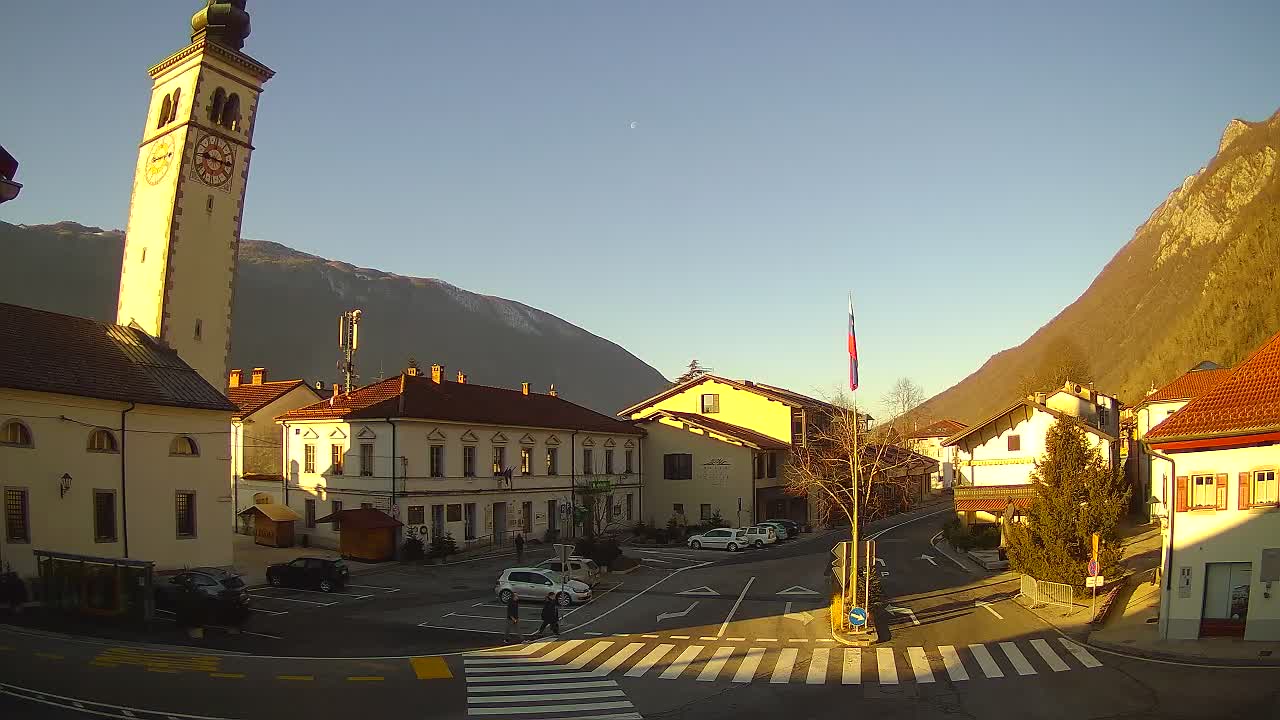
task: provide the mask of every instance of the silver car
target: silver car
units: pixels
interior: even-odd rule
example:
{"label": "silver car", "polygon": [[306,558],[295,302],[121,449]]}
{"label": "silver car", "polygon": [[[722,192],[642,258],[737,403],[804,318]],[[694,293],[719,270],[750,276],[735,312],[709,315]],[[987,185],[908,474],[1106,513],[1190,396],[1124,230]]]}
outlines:
{"label": "silver car", "polygon": [[558,605],[565,606],[590,601],[592,594],[591,588],[581,582],[574,580],[563,581],[559,573],[544,568],[523,567],[505,569],[496,582],[495,593],[499,601],[505,604],[515,595],[523,599],[544,600],[548,593],[555,593]]}
{"label": "silver car", "polygon": [[538,564],[538,568],[545,568],[554,572],[567,573],[568,578],[581,582],[592,588],[599,584],[602,574],[600,566],[591,559],[578,556],[570,556],[567,563],[562,564],[559,558],[552,558]]}
{"label": "silver car", "polygon": [[703,534],[690,537],[687,541],[688,546],[694,549],[706,548],[722,548],[732,552],[746,548],[748,544],[745,530],[739,529],[720,528],[707,531]]}

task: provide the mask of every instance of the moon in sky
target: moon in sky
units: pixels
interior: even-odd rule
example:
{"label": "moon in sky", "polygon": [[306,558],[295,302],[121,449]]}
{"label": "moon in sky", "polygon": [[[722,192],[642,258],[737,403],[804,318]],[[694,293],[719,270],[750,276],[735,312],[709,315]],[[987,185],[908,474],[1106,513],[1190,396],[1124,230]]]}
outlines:
{"label": "moon in sky", "polygon": [[629,125],[630,129],[635,129],[638,127],[638,123],[634,121],[631,121]]}

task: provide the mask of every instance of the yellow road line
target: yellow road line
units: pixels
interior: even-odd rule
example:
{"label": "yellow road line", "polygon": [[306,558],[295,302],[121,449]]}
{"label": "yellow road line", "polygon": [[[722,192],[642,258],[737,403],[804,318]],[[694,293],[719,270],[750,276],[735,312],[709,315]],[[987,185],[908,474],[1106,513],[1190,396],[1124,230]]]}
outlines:
{"label": "yellow road line", "polygon": [[314,676],[308,675],[277,675],[276,680],[295,681],[310,681],[314,680]]}
{"label": "yellow road line", "polygon": [[152,672],[172,674],[177,674],[181,671],[175,669],[155,667],[147,667],[145,671]]}
{"label": "yellow road line", "polygon": [[36,652],[35,655],[40,658],[44,659],[53,660],[61,660],[65,658],[62,655],[48,652]]}
{"label": "yellow road line", "polygon": [[418,679],[422,680],[433,679],[451,679],[453,675],[442,657],[434,656],[410,658],[410,662]]}
{"label": "yellow road line", "polygon": [[215,678],[241,679],[245,677],[245,673],[233,673],[211,672],[210,671],[209,676]]}
{"label": "yellow road line", "polygon": [[349,681],[381,681],[385,680],[385,676],[348,676],[346,679]]}

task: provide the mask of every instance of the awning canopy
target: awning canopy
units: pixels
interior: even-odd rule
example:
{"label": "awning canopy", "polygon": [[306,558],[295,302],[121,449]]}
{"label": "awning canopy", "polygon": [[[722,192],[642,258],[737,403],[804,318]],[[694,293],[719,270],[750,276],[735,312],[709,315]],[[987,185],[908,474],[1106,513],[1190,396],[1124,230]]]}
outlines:
{"label": "awning canopy", "polygon": [[239,513],[242,516],[257,512],[270,520],[279,522],[284,521],[291,521],[300,519],[300,516],[290,508],[284,505],[271,503],[273,504],[258,504],[249,507]]}
{"label": "awning canopy", "polygon": [[379,510],[371,508],[360,508],[356,509],[344,510],[316,519],[316,523],[339,521],[343,529],[357,529],[355,530],[400,527],[403,523]]}

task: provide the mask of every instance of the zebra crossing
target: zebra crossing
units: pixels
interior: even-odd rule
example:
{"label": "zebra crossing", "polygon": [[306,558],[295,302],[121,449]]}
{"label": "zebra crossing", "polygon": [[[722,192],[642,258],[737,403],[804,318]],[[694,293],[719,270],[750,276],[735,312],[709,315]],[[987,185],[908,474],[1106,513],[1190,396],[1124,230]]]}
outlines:
{"label": "zebra crossing", "polygon": [[623,642],[615,640],[571,640],[563,642],[538,642],[523,647],[479,652],[465,659],[469,681],[472,675],[512,675],[514,682],[534,678],[547,683],[547,690],[561,690],[556,681],[600,680],[613,676],[708,682],[826,685],[897,684],[902,682],[935,683],[943,676],[953,682],[1046,675],[1102,667],[1102,663],[1083,646],[1063,637],[1053,639],[1037,638],[1027,640],[953,646],[892,648],[818,647],[744,647],[740,645],[691,644],[679,649],[672,643]]}
{"label": "zebra crossing", "polygon": [[641,716],[616,682],[597,673],[580,671],[593,659],[607,650],[612,642],[598,643],[569,662],[557,662],[579,647],[584,641],[568,641],[551,648],[549,652],[533,657],[553,644],[548,642],[533,643],[520,650],[489,651],[470,654],[463,659],[467,686],[468,716],[514,718],[533,720],[641,720]]}

